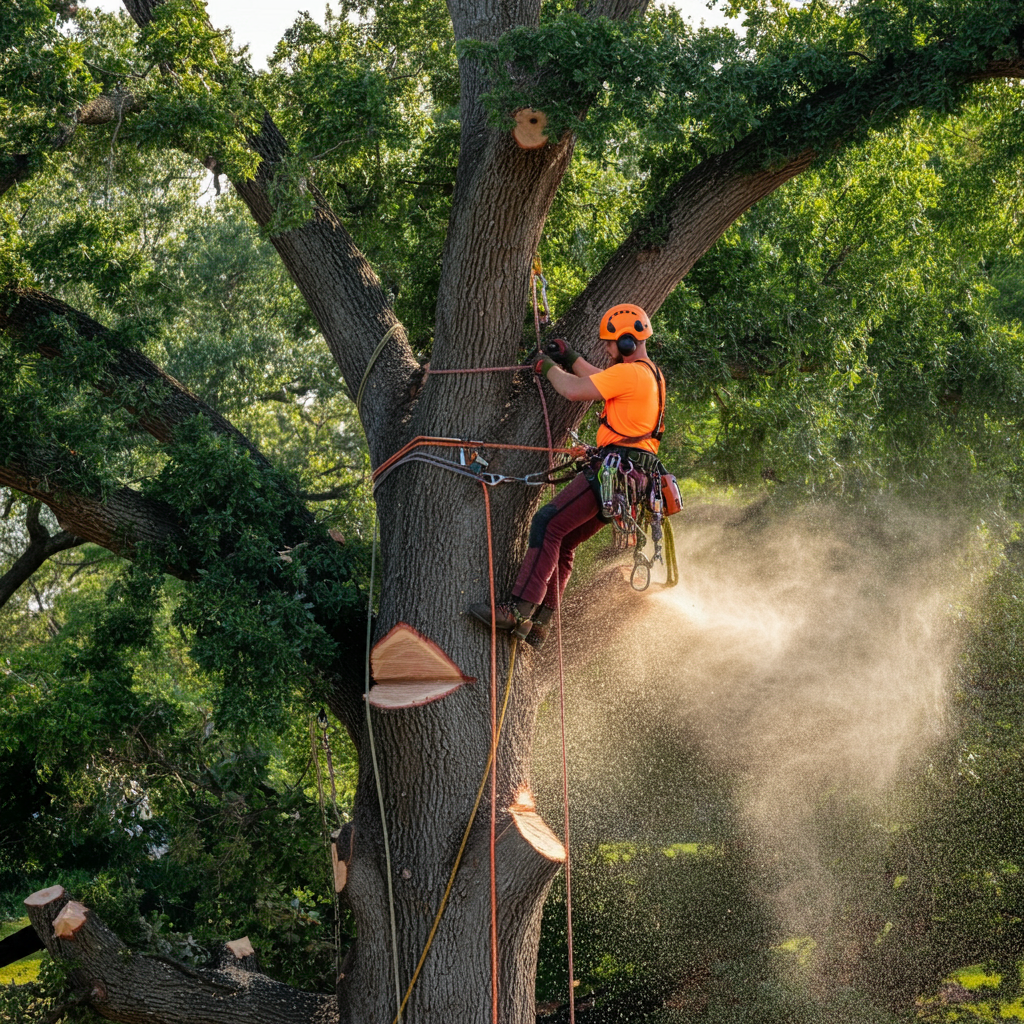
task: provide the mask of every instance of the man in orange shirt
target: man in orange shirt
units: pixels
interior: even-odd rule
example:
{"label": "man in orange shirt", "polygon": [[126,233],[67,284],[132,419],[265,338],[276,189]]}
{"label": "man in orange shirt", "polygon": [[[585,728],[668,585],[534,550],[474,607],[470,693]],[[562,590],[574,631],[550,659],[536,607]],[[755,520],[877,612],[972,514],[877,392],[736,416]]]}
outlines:
{"label": "man in orange shirt", "polygon": [[[645,342],[653,334],[647,314],[638,306],[624,304],[610,308],[601,319],[600,336],[611,364],[606,370],[592,365],[558,338],[547,346],[548,357],[538,356],[535,367],[563,397],[576,401],[605,401],[596,439],[601,457],[614,452],[629,462],[635,471],[649,478],[661,470],[656,457],[662,433],[665,402],[665,379],[647,355]],[[552,615],[571,573],[575,548],[602,528],[608,520],[603,514],[594,471],[583,471],[535,515],[531,524],[528,551],[513,588],[511,602],[496,607],[496,625],[537,646],[544,642]],[[472,604],[468,611],[485,624],[491,625],[490,603]]]}

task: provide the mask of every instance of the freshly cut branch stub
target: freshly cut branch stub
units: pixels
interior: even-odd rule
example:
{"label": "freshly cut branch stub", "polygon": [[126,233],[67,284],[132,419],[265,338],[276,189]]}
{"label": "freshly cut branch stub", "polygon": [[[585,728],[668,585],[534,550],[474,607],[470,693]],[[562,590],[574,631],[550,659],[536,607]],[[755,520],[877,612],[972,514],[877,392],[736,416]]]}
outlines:
{"label": "freshly cut branch stub", "polygon": [[370,688],[369,701],[371,706],[383,709],[399,709],[421,706],[443,698],[461,687],[462,682],[441,681],[408,683],[403,682],[379,683]]}
{"label": "freshly cut branch stub", "polygon": [[440,647],[407,623],[399,621],[373,648],[371,654],[371,670],[374,681],[378,683],[397,682],[432,682],[441,680],[463,682],[476,681],[465,675]]}
{"label": "freshly cut branch stub", "polygon": [[339,859],[336,844],[332,842],[331,849],[334,883],[336,893],[340,893],[344,888],[347,882],[347,865],[345,861]]}
{"label": "freshly cut branch stub", "polygon": [[65,891],[63,887],[59,884],[37,891],[26,898],[23,902],[26,907],[40,907],[45,906],[57,900],[64,895]]}
{"label": "freshly cut branch stub", "polygon": [[513,131],[513,137],[520,148],[529,150],[543,148],[548,141],[544,133],[547,126],[547,118],[543,112],[532,108],[522,108],[513,114],[516,125]]}
{"label": "freshly cut branch stub", "polygon": [[370,689],[369,702],[372,707],[391,709],[415,707],[441,699],[468,682],[475,682],[473,678],[466,676],[439,646],[406,623],[400,622],[375,645],[371,653],[371,669],[375,685]]}
{"label": "freshly cut branch stub", "polygon": [[226,946],[238,960],[251,955],[255,952],[255,951],[250,941],[246,935],[238,939],[225,943]]}
{"label": "freshly cut branch stub", "polygon": [[533,811],[520,811],[512,810],[511,816],[520,835],[536,852],[549,861],[562,864],[566,858],[564,846],[537,813]]}
{"label": "freshly cut branch stub", "polygon": [[53,921],[53,931],[58,938],[73,939],[86,920],[87,908],[82,904],[75,901],[69,901]]}

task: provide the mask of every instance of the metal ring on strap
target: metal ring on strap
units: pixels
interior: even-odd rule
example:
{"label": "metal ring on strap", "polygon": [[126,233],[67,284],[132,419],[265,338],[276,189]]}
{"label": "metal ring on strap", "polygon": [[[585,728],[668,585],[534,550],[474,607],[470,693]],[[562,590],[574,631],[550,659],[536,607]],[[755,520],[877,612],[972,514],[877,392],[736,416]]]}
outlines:
{"label": "metal ring on strap", "polygon": [[361,418],[361,406],[364,393],[370,373],[376,361],[387,342],[402,325],[401,322],[396,322],[384,335],[372,354],[366,368],[355,398],[356,409]]}

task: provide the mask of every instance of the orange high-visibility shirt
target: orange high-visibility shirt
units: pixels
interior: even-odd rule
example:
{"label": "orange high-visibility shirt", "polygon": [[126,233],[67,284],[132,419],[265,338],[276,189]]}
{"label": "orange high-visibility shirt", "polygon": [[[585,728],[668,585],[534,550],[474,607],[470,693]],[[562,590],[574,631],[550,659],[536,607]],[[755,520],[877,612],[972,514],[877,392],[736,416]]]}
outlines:
{"label": "orange high-visibility shirt", "polygon": [[[599,425],[596,440],[599,447],[612,444],[626,443],[622,439],[637,437],[654,432],[658,427],[659,412],[664,402],[664,377],[660,385],[652,371],[653,364],[645,360],[637,360],[627,363],[618,363],[589,377],[605,401],[604,416],[610,426]],[[657,454],[660,442],[651,437],[632,442],[627,445]]]}

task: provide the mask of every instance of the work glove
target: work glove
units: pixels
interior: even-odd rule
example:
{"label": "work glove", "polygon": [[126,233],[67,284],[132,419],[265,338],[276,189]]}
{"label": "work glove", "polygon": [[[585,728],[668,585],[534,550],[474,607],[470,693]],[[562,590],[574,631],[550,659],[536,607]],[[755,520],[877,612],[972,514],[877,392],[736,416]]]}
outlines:
{"label": "work glove", "polygon": [[533,362],[533,369],[536,374],[546,377],[548,373],[556,364],[550,357],[537,354]]}
{"label": "work glove", "polygon": [[580,356],[580,354],[571,349],[563,338],[555,338],[548,341],[545,346],[545,351],[551,359],[565,369],[570,371],[573,364]]}

